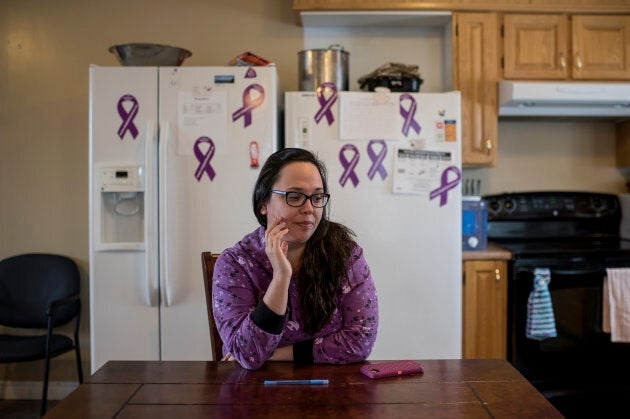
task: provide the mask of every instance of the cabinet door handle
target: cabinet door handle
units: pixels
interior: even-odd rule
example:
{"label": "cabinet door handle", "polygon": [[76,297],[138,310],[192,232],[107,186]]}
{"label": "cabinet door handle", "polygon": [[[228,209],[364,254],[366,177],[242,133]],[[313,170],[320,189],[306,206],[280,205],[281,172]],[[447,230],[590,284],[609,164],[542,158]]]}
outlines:
{"label": "cabinet door handle", "polygon": [[486,142],[486,149],[487,155],[490,155],[492,150],[492,143],[491,139],[486,139],[485,144]]}
{"label": "cabinet door handle", "polygon": [[501,279],[500,271],[497,267],[495,270],[495,279],[497,283],[499,283]]}
{"label": "cabinet door handle", "polygon": [[583,66],[583,64],[579,53],[576,53],[576,66],[577,70],[581,70]]}
{"label": "cabinet door handle", "polygon": [[566,68],[566,60],[564,52],[561,52],[560,55],[560,66],[562,70],[565,70]]}

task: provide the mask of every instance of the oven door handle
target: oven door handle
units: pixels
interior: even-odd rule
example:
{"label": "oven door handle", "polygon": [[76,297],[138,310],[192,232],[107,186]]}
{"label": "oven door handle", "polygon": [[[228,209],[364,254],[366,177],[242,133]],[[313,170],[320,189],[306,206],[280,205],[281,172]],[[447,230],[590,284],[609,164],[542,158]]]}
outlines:
{"label": "oven door handle", "polygon": [[[599,268],[560,268],[558,269],[550,269],[550,273],[552,277],[555,275],[593,275],[602,274],[602,278],[606,273],[605,269]],[[517,273],[527,272],[533,274],[534,268],[517,268]]]}

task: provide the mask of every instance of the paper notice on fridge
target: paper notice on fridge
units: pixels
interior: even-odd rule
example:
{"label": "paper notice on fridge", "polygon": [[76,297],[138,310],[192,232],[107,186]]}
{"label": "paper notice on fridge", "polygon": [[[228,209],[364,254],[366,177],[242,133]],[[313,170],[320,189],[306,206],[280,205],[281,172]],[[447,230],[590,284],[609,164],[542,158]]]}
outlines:
{"label": "paper notice on fridge", "polygon": [[453,164],[453,157],[451,152],[420,149],[399,148],[395,151],[394,159],[393,193],[408,194],[427,195],[441,183],[441,176],[445,169]]}
{"label": "paper notice on fridge", "polygon": [[200,147],[198,143],[212,144],[214,152],[218,154],[223,154],[227,153],[228,114],[227,109],[227,91],[216,90],[204,95],[197,95],[190,92],[180,91],[178,95],[178,155],[193,155],[206,152],[205,148],[195,154],[195,149]]}
{"label": "paper notice on fridge", "polygon": [[339,96],[339,110],[340,114],[339,131],[339,139],[343,141],[354,140],[370,140],[374,139],[395,140],[401,137],[400,127],[401,123],[401,118],[398,111],[398,96],[382,92],[369,93],[361,92],[341,92]]}

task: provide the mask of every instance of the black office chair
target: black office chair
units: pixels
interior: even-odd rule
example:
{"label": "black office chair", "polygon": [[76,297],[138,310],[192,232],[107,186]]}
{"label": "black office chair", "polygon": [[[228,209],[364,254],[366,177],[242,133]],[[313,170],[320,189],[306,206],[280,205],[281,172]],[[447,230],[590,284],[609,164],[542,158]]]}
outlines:
{"label": "black office chair", "polygon": [[[64,256],[49,254],[24,254],[3,259],[0,263],[0,325],[14,329],[13,331],[5,330],[0,335],[0,363],[12,363],[39,360],[45,360],[41,412],[42,417],[46,411],[50,359],[74,349],[76,354],[79,383],[83,383],[83,377],[78,336],[81,309],[80,292],[80,278],[78,268],[74,261]],[[53,333],[56,328],[75,320],[74,339],[60,333]],[[45,329],[36,334],[34,330],[27,331],[22,329]]]}

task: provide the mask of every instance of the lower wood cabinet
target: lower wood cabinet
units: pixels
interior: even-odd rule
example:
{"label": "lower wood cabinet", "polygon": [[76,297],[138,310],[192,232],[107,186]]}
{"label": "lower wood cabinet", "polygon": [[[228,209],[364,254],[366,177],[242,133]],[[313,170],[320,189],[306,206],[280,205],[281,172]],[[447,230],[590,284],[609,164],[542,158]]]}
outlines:
{"label": "lower wood cabinet", "polygon": [[506,358],[507,350],[507,260],[470,260],[463,262],[463,338],[462,358]]}

